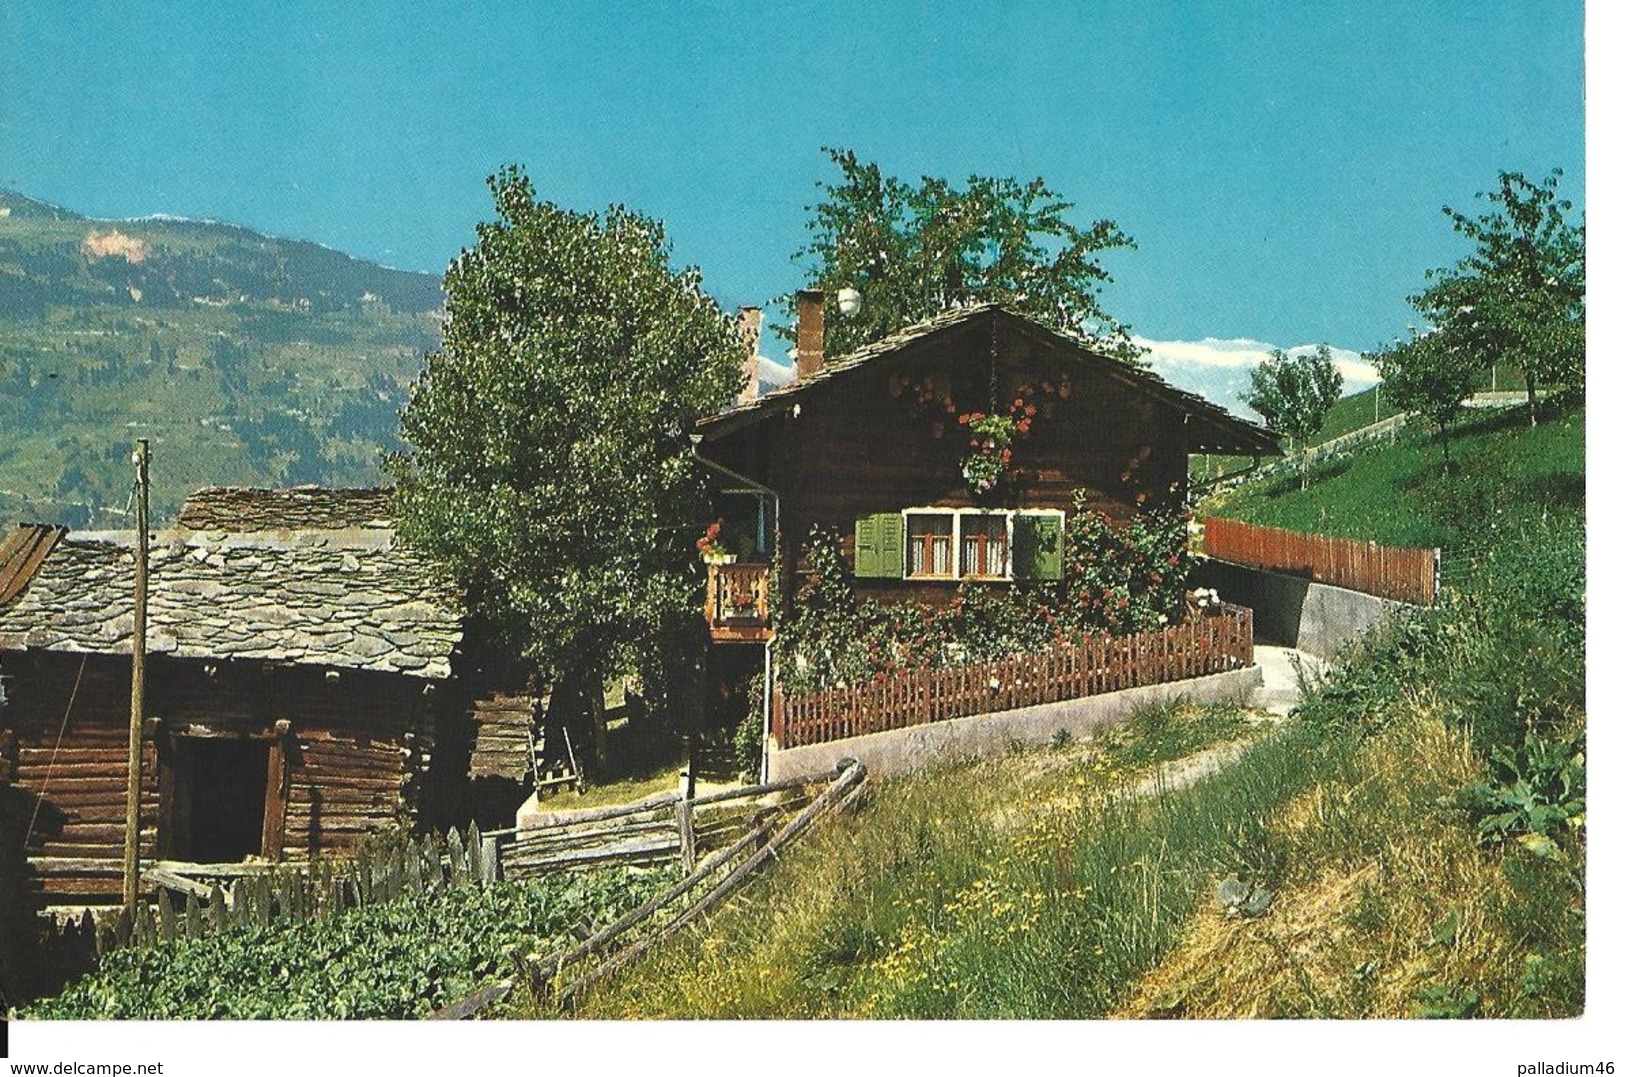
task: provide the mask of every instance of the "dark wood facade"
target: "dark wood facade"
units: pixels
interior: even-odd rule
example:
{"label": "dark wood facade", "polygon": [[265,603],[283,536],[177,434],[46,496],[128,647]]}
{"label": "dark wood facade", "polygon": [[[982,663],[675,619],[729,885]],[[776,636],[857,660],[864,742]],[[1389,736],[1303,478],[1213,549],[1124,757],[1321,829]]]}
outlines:
{"label": "dark wood facade", "polygon": [[[458,811],[460,776],[435,769],[436,726],[455,728],[455,719],[437,719],[436,686],[385,674],[294,665],[154,657],[149,660],[147,720],[143,736],[142,858],[224,863],[252,857],[296,861],[352,851],[369,832]],[[117,901],[121,886],[130,677],[128,657],[51,652],[7,653],[7,737],[0,759],[14,791],[10,811],[27,813],[21,831],[37,887],[52,904]]]}
{"label": "dark wood facade", "polygon": [[[442,829],[474,819],[508,825],[528,789],[529,731],[539,704],[525,671],[465,638],[461,614],[423,563],[396,542],[387,518],[387,491],[208,489],[188,499],[179,528],[156,533],[150,562],[141,823],[142,858],[195,862],[300,861],[349,853],[369,834],[394,826]],[[46,556],[30,559],[0,610],[0,796],[0,857],[21,851],[36,898],[56,905],[116,901],[120,896],[130,707],[133,570],[132,535],[57,536]],[[26,553],[38,544],[14,539],[3,548]]]}
{"label": "dark wood facade", "polygon": [[[793,596],[799,559],[815,526],[838,534],[848,564],[855,563],[857,522],[867,516],[913,509],[1073,510],[1073,492],[1083,491],[1088,505],[1119,525],[1146,508],[1184,503],[1189,452],[1201,451],[1276,452],[1272,436],[1145,373],[1089,352],[1079,344],[994,306],[948,317],[836,363],[817,376],[702,424],[706,458],[776,494],[780,549],[785,552],[781,592]],[[1029,431],[1017,439],[1005,479],[986,495],[973,492],[960,468],[970,440],[960,416],[976,413],[1007,415],[1018,400],[1034,408]],[[942,603],[956,591],[958,580],[859,579],[860,590],[874,597]]]}

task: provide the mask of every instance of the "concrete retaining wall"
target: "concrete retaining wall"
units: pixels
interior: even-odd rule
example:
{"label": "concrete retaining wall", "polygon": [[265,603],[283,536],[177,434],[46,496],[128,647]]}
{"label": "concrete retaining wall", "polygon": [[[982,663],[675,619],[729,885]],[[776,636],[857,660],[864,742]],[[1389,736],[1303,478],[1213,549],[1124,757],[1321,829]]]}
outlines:
{"label": "concrete retaining wall", "polygon": [[1200,565],[1191,583],[1216,589],[1223,600],[1252,608],[1254,641],[1294,647],[1321,658],[1332,658],[1338,651],[1406,605],[1399,602],[1276,572],[1210,559]]}
{"label": "concrete retaining wall", "polygon": [[1253,667],[1187,680],[915,726],[786,750],[769,745],[769,781],[828,772],[840,759],[853,758],[865,764],[873,776],[911,773],[935,762],[964,757],[988,758],[1019,746],[1047,744],[1061,728],[1080,739],[1109,726],[1119,724],[1139,709],[1177,698],[1199,703],[1243,701],[1263,682],[1261,669]]}

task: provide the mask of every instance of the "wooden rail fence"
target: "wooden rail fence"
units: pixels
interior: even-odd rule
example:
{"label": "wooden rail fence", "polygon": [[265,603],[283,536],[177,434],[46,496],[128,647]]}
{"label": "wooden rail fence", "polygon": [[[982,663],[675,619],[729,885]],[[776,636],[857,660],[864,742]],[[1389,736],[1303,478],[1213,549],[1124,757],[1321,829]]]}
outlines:
{"label": "wooden rail fence", "polygon": [[379,844],[348,859],[301,864],[156,862],[142,872],[143,885],[153,899],[139,903],[134,914],[122,907],[66,919],[42,918],[37,951],[41,959],[86,972],[103,953],[128,946],[145,947],[286,921],[300,922],[455,886],[529,879],[556,872],[615,864],[651,864],[676,861],[691,871],[702,854],[724,847],[771,815],[797,810],[812,799],[807,787],[834,774],[724,790],[687,800],[674,791],[634,803],[562,815],[555,823],[483,833],[476,827]]}
{"label": "wooden rail fence", "polygon": [[702,854],[726,845],[765,814],[795,810],[809,801],[809,787],[832,776],[787,779],[763,784],[726,789],[687,800],[676,790],[628,804],[563,813],[517,830],[496,832],[499,867],[503,879],[522,880],[562,870],[594,867],[609,863],[650,864],[677,861],[690,870]]}
{"label": "wooden rail fence", "polygon": [[[622,831],[628,844],[647,842],[658,824],[673,827],[660,818],[672,812],[678,839],[673,853],[684,864],[685,876],[667,890],[583,938],[579,944],[550,954],[513,952],[515,975],[483,986],[433,1015],[437,1019],[466,1020],[503,999],[519,984],[527,984],[538,1001],[561,1008],[571,1007],[587,989],[611,976],[715,906],[747,882],[784,849],[824,817],[847,809],[864,791],[867,776],[864,766],[849,760],[828,773],[721,792],[689,800],[668,794],[631,805],[605,809],[568,823],[585,840],[592,831]],[[761,797],[781,793],[794,794],[761,808]],[[515,848],[536,843],[538,836],[514,839]],[[709,845],[715,848],[701,859],[698,854]]]}
{"label": "wooden rail fence", "polygon": [[1437,597],[1440,573],[1439,549],[1405,548],[1261,526],[1220,518],[1207,518],[1205,522],[1205,552],[1212,558],[1310,578],[1315,581],[1416,605],[1432,605]]}
{"label": "wooden rail fence", "polygon": [[[48,962],[59,980],[91,971],[104,953],[130,946],[145,947],[339,914],[347,910],[433,893],[450,887],[532,879],[555,872],[620,864],[680,863],[688,878],[644,909],[651,916],[723,869],[722,882],[701,894],[707,908],[761,865],[757,852],[778,850],[826,809],[831,790],[852,794],[865,780],[861,766],[823,774],[723,790],[687,800],[675,791],[634,803],[560,814],[549,823],[481,834],[477,827],[380,843],[345,860],[302,864],[154,862],[143,873],[143,886],[155,896],[131,913],[126,909],[91,911],[66,921],[42,916],[33,959]],[[552,965],[550,976],[590,958],[600,959],[628,944],[621,929],[593,934],[588,944]],[[524,976],[483,987],[442,1016],[467,1016],[506,994],[520,978],[535,982],[538,976],[527,970]],[[580,970],[581,983],[563,992],[562,1001],[614,969]],[[681,923],[659,928],[662,938]],[[841,796],[838,807],[850,804],[852,796]],[[794,814],[783,831],[774,828]]]}
{"label": "wooden rail fence", "polygon": [[1090,696],[1135,687],[1188,679],[1252,665],[1252,610],[1227,604],[1216,612],[1189,618],[1182,624],[1129,636],[1090,636],[1075,644],[1061,644],[1043,653],[955,667],[894,671],[863,685],[788,695],[774,692],[771,734],[782,749],[974,715]]}

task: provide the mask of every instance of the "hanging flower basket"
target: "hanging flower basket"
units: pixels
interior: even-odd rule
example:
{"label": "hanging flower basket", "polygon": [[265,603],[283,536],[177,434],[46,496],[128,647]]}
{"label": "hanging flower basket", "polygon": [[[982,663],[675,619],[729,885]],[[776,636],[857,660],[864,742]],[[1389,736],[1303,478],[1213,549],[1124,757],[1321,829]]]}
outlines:
{"label": "hanging flower basket", "polygon": [[1012,404],[1009,415],[990,415],[979,412],[966,413],[959,416],[960,424],[966,426],[970,435],[970,450],[961,459],[961,472],[972,494],[988,494],[998,487],[1012,462],[1014,441],[1029,431],[1036,408],[1019,397]]}
{"label": "hanging flower basket", "polygon": [[995,490],[1003,479],[1006,463],[1001,457],[974,451],[963,458],[961,464],[961,473],[970,491],[975,494],[986,494]]}

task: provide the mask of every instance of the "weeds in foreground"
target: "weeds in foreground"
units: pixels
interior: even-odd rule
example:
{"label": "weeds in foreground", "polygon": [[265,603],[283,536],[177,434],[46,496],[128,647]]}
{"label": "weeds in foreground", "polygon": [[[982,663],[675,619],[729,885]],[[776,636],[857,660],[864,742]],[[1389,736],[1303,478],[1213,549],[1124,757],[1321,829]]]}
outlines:
{"label": "weeds in foreground", "polygon": [[1270,914],[1256,921],[1228,917],[1216,906],[1198,910],[1177,947],[1114,1013],[1118,1016],[1550,1017],[1578,1013],[1583,997],[1583,896],[1576,871],[1583,870],[1583,845],[1571,847],[1565,864],[1545,864],[1518,844],[1488,854],[1448,802],[1455,791],[1485,772],[1467,734],[1435,717],[1414,716],[1366,740],[1342,773],[1315,785],[1269,822],[1269,841],[1287,868]]}
{"label": "weeds in foreground", "polygon": [[1210,893],[1209,850],[1246,819],[1283,802],[1325,767],[1335,766],[1339,749],[1323,738],[1311,743],[1290,733],[1268,736],[1233,768],[1192,788],[1133,798],[1122,791],[1144,768],[1235,735],[1248,721],[1237,708],[1151,711],[1093,743],[971,766],[946,767],[917,778],[885,783],[861,817],[837,822],[811,839],[743,901],[720,914],[703,934],[682,938],[588,1002],[588,1016],[793,1017],[838,1016],[1086,1016],[1102,1014],[1125,983],[1175,945],[1179,926]]}

